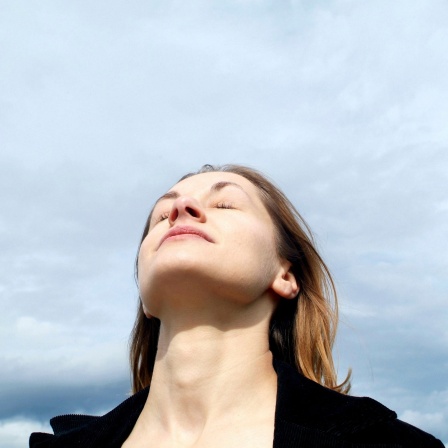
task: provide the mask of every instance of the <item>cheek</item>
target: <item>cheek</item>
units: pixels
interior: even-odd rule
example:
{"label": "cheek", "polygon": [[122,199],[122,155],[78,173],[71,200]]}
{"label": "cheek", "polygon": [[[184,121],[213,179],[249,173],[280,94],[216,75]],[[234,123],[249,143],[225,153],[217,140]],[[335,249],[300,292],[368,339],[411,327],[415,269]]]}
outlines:
{"label": "cheek", "polygon": [[145,239],[141,245],[138,255],[137,262],[138,284],[139,290],[142,298],[148,286],[148,279],[150,276],[152,256],[151,245],[149,239]]}
{"label": "cheek", "polygon": [[139,290],[141,287],[141,285],[143,280],[146,276],[145,268],[144,264],[142,260],[142,256],[141,251],[138,256],[137,266],[137,270],[138,284]]}
{"label": "cheek", "polygon": [[154,282],[154,274],[152,265],[147,257],[141,252],[138,259],[138,290],[144,313],[147,317],[152,316],[157,316],[157,310],[154,306],[154,287],[156,282]]}
{"label": "cheek", "polygon": [[258,221],[257,225],[253,225],[251,228],[252,243],[258,248],[258,251],[267,251],[269,255],[276,254],[276,241],[273,227],[264,223],[259,223]]}
{"label": "cheek", "polygon": [[256,222],[247,227],[251,231],[239,233],[237,238],[235,234],[234,244],[238,254],[234,261],[240,267],[245,267],[255,271],[253,275],[258,271],[258,274],[269,282],[272,277],[277,271],[279,264],[279,258],[277,254],[277,246],[273,228]]}

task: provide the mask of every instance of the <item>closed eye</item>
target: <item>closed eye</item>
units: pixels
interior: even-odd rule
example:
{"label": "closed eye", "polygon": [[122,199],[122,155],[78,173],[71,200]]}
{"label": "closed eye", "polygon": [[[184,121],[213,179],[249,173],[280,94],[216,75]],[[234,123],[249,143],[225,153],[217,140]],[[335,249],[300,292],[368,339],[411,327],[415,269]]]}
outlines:
{"label": "closed eye", "polygon": [[158,216],[156,220],[155,219],[155,223],[158,223],[164,220],[168,219],[169,215],[169,212],[165,212]]}
{"label": "closed eye", "polygon": [[233,203],[223,202],[218,202],[215,207],[217,208],[224,209],[233,209],[235,208]]}

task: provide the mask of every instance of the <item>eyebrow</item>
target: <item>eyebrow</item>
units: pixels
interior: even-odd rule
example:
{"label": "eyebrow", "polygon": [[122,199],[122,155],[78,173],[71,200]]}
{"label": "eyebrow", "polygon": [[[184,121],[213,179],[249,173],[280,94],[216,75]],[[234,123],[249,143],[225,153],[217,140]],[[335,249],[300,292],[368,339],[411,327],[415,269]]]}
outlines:
{"label": "eyebrow", "polygon": [[159,203],[160,201],[170,199],[175,199],[181,195],[175,191],[169,191],[160,197],[155,203],[155,205]]}
{"label": "eyebrow", "polygon": [[227,181],[220,181],[222,182],[218,182],[212,185],[210,189],[211,192],[217,192],[221,190],[226,187],[231,186],[239,188],[242,191],[247,195],[248,195],[246,191],[238,184],[233,182]]}
{"label": "eyebrow", "polygon": [[[233,182],[227,181],[221,181],[216,183],[211,186],[210,191],[212,193],[218,192],[224,188],[230,186],[239,188],[241,191],[249,197],[248,193],[238,184]],[[155,205],[157,205],[160,201],[170,199],[175,199],[179,197],[181,195],[176,191],[169,191],[163,195],[156,201]]]}

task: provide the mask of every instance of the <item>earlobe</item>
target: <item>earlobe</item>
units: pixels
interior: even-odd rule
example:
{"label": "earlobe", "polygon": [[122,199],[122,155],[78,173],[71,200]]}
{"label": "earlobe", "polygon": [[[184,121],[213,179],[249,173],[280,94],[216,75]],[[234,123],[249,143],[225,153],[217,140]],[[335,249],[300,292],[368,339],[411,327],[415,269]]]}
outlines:
{"label": "earlobe", "polygon": [[273,282],[271,287],[274,292],[280,296],[286,299],[292,299],[296,297],[300,289],[294,274],[290,269],[291,265],[288,261],[287,265],[282,267],[282,268]]}

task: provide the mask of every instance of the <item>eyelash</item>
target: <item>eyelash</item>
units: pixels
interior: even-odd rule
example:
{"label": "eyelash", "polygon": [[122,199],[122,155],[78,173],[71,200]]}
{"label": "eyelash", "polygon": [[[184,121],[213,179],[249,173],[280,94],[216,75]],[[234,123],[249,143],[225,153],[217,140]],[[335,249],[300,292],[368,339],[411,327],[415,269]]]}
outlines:
{"label": "eyelash", "polygon": [[215,207],[221,209],[234,209],[234,207],[232,203],[220,202],[218,203],[217,203]]}
{"label": "eyelash", "polygon": [[158,223],[167,219],[168,219],[169,215],[169,212],[166,212],[162,214],[157,218],[156,223]]}
{"label": "eyelash", "polygon": [[[220,209],[234,209],[234,205],[231,203],[223,202],[219,202],[213,207]],[[163,213],[157,218],[156,223],[158,223],[167,219],[168,219],[169,215],[169,212],[164,212],[166,213]]]}

